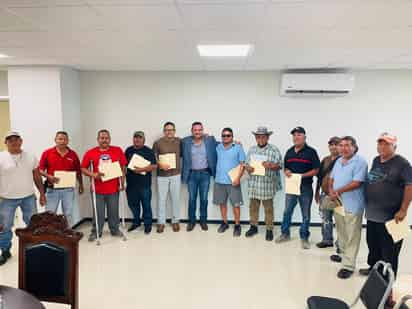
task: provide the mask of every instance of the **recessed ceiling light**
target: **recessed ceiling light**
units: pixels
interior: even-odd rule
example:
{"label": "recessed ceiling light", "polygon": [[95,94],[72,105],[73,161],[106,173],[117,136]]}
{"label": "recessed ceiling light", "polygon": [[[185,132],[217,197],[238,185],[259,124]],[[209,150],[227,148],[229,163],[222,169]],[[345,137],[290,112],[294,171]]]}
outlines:
{"label": "recessed ceiling light", "polygon": [[247,57],[252,49],[252,45],[248,44],[244,44],[242,45],[198,45],[197,48],[200,56],[203,57]]}
{"label": "recessed ceiling light", "polygon": [[0,58],[8,58],[11,57],[5,54],[1,54],[0,52]]}

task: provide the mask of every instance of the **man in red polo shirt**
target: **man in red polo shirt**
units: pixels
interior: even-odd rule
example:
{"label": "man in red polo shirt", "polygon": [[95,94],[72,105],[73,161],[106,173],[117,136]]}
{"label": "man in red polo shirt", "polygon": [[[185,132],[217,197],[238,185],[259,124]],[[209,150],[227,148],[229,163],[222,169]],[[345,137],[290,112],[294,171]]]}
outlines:
{"label": "man in red polo shirt", "polygon": [[[112,236],[118,237],[122,237],[123,235],[119,229],[119,188],[124,191],[124,181],[125,183],[124,171],[127,161],[125,155],[120,147],[110,146],[111,138],[108,130],[103,129],[98,132],[97,138],[98,146],[91,149],[86,152],[82,160],[81,169],[84,175],[94,178],[95,182],[97,217],[98,226],[100,237],[103,229],[105,217],[105,209],[107,206],[107,212],[109,228]],[[114,179],[102,182],[102,177],[104,174],[100,172],[99,167],[103,164],[109,163],[111,162],[119,162],[123,172],[123,174],[119,184],[119,179]],[[93,213],[93,223],[91,233],[88,239],[91,242],[96,239],[96,217]],[[93,170],[92,172],[89,165],[93,164]]]}
{"label": "man in red polo shirt", "polygon": [[68,147],[69,141],[68,133],[64,131],[57,131],[55,138],[55,146],[44,151],[41,157],[39,165],[40,173],[47,178],[45,185],[46,189],[46,195],[47,199],[46,210],[56,212],[61,201],[62,210],[68,221],[69,225],[73,225],[73,211],[75,194],[74,187],[55,188],[59,182],[59,178],[55,176],[55,172],[65,171],[66,172],[75,172],[79,185],[79,194],[83,194],[83,183],[80,168],[80,161],[77,154],[73,150]]}

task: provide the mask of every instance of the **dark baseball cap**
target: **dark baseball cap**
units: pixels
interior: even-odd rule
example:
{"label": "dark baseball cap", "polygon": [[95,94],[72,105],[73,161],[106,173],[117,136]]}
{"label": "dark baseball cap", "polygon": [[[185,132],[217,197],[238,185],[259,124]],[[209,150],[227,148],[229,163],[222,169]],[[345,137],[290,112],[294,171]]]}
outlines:
{"label": "dark baseball cap", "polygon": [[290,133],[291,134],[293,135],[295,133],[299,133],[306,134],[306,132],[304,128],[300,126],[296,126],[298,127],[293,128]]}
{"label": "dark baseball cap", "polygon": [[338,144],[341,140],[341,138],[336,136],[334,136],[330,138],[328,142],[329,146],[331,144]]}
{"label": "dark baseball cap", "polygon": [[138,131],[134,132],[134,133],[133,137],[138,137],[145,138],[145,135],[143,131]]}

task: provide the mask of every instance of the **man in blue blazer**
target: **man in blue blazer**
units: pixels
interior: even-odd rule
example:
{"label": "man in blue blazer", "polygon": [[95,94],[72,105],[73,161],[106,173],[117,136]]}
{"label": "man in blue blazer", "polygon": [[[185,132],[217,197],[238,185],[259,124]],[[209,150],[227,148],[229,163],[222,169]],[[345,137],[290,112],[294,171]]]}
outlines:
{"label": "man in blue blazer", "polygon": [[191,131],[193,136],[185,137],[182,141],[182,182],[188,185],[189,200],[188,211],[189,220],[187,227],[187,231],[192,231],[196,223],[196,205],[198,192],[200,196],[200,224],[203,231],[208,230],[207,221],[207,217],[208,195],[211,176],[215,176],[216,171],[217,155],[216,150],[217,142],[213,136],[209,136],[204,134],[203,126],[201,122],[193,122]]}

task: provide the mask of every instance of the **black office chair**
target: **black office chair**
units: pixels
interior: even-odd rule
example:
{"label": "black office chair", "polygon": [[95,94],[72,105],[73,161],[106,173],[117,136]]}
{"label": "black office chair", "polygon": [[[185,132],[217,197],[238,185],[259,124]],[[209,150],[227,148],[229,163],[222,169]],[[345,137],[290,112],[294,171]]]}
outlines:
{"label": "black office chair", "polygon": [[[384,309],[385,303],[391,292],[392,287],[394,283],[394,274],[390,264],[379,261],[374,266],[360,292],[354,301],[352,305],[348,305],[343,301],[339,299],[319,296],[312,296],[307,299],[307,305],[309,309],[348,309],[354,307],[359,300],[359,298],[367,309]],[[380,266],[383,270],[380,271]]]}
{"label": "black office chair", "polygon": [[412,295],[406,295],[404,296],[403,296],[399,302],[398,302],[394,308],[395,309],[409,309],[408,305],[406,305],[406,303],[408,300],[412,300]]}

